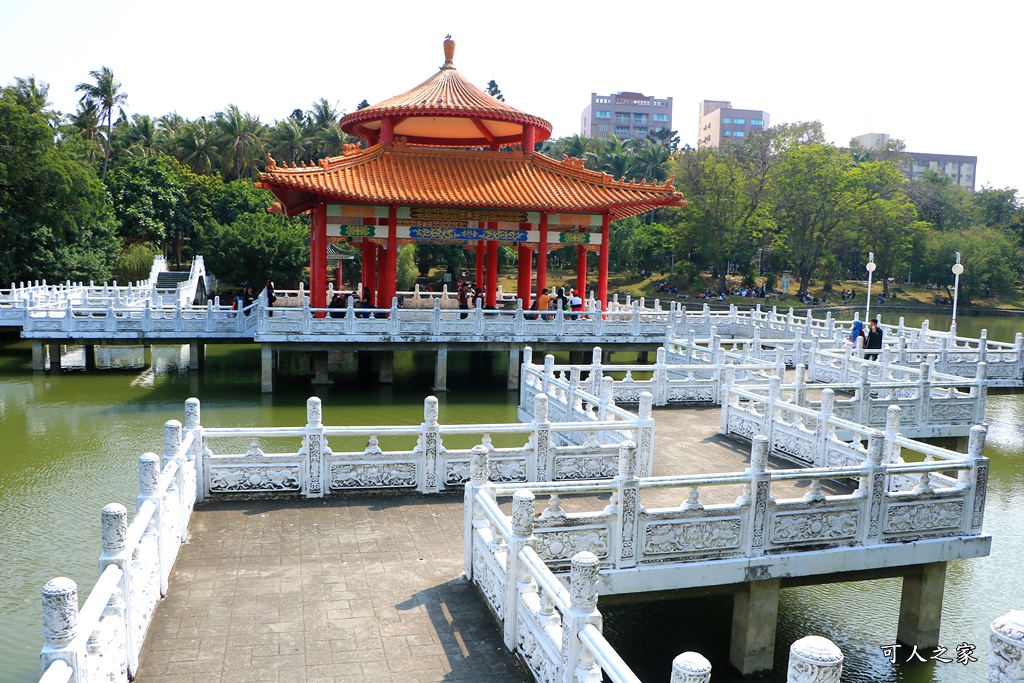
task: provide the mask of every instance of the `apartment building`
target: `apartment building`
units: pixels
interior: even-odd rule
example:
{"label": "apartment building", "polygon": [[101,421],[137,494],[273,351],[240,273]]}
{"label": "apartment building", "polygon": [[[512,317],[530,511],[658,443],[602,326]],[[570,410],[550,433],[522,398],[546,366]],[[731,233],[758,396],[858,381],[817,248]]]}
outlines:
{"label": "apartment building", "polygon": [[581,133],[583,137],[606,138],[613,134],[623,139],[643,139],[659,129],[672,129],[672,98],[661,99],[647,96],[641,93],[628,91],[609,95],[599,95],[592,92],[590,104],[583,110]]}
{"label": "apartment building", "polygon": [[763,130],[770,125],[769,113],[759,110],[741,109],[733,108],[731,102],[706,100],[699,103],[699,114],[698,147],[716,147],[721,145],[723,141],[740,140],[755,131]]}
{"label": "apartment building", "polygon": [[[971,191],[975,191],[978,159],[976,156],[969,156],[906,151],[905,155],[910,158],[901,168],[905,177],[910,180],[920,179],[926,171],[931,170],[944,174],[952,180],[953,184]],[[854,137],[853,140],[864,149],[884,149],[890,141],[890,135],[883,133],[870,133]]]}

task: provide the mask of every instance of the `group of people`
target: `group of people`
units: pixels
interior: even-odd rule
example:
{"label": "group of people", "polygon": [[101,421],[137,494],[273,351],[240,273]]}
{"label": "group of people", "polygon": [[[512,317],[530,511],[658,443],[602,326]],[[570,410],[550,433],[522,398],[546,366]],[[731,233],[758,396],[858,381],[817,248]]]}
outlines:
{"label": "group of people", "polygon": [[884,332],[875,319],[869,320],[869,330],[865,333],[863,322],[859,320],[854,321],[850,336],[850,342],[856,348],[859,339],[864,341],[862,343],[865,350],[865,359],[875,361],[881,348]]}
{"label": "group of people", "polygon": [[[341,291],[335,291],[328,305],[328,309],[332,309],[329,314],[331,318],[344,318],[347,314],[347,309],[350,303],[354,309],[361,309],[374,308],[369,302],[362,301],[356,292],[348,293]],[[368,311],[361,311],[356,313],[356,317],[366,318],[370,315]]]}
{"label": "group of people", "polygon": [[[530,311],[555,311],[560,310],[570,312],[570,319],[577,319],[585,308],[583,299],[578,292],[570,288],[567,295],[565,288],[560,288],[557,295],[552,296],[545,287],[530,306]],[[555,317],[550,314],[540,314],[540,319],[550,320]],[[527,314],[528,319],[537,319],[539,314]]]}
{"label": "group of people", "polygon": [[[708,289],[700,293],[697,298],[701,300],[713,300],[724,301],[727,296],[738,296],[746,298],[767,298],[768,294],[766,285],[750,287],[744,286],[737,289],[727,288],[716,293],[710,289]],[[671,293],[676,293],[674,288]]]}

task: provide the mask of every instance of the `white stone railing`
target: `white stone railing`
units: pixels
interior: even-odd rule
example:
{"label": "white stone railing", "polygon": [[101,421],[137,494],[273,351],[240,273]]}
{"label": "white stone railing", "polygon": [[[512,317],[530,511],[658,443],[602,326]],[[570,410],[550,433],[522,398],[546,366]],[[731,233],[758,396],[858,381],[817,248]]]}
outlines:
{"label": "white stone railing", "polygon": [[[254,495],[319,497],[345,490],[394,489],[433,493],[461,486],[468,478],[472,447],[445,446],[445,439],[471,441],[487,450],[490,457],[490,477],[497,481],[515,482],[587,479],[614,476],[618,469],[618,447],[624,440],[646,439],[653,443],[653,419],[639,416],[613,406],[595,405],[587,415],[553,419],[548,416],[548,396],[535,396],[526,422],[506,424],[439,425],[437,399],[429,396],[424,402],[424,421],[417,426],[324,426],[320,398],[307,400],[307,424],[301,428],[194,428],[204,444],[198,465],[200,498],[233,495]],[[510,440],[522,439],[519,446],[495,447],[492,436]],[[241,446],[247,451],[223,452]]]}
{"label": "white stone railing", "polygon": [[140,458],[140,492],[135,515],[129,525],[127,509],[121,504],[111,504],[102,509],[102,552],[100,556],[100,577],[79,611],[77,583],[66,577],[53,578],[43,589],[43,621],[45,641],[40,657],[43,681],[127,681],[135,676],[142,646],[159,598],[167,594],[170,572],[179,549],[185,538],[196,496],[196,456],[199,443],[192,429],[198,422],[198,400],[190,399],[186,404],[190,423],[183,439],[181,422],[169,421],[165,426],[164,459],[149,452]]}

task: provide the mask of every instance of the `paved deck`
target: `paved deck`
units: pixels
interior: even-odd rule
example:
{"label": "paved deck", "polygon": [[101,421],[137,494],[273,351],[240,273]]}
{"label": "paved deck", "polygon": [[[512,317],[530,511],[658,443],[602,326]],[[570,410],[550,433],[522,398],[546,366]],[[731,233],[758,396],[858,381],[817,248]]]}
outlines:
{"label": "paved deck", "polygon": [[[197,507],[190,526],[189,543],[182,548],[171,576],[169,596],[159,605],[143,650],[137,681],[141,683],[334,681],[350,683],[485,681],[499,683],[533,680],[505,648],[499,631],[475,589],[463,577],[463,515],[461,494],[431,496],[344,496],[315,501],[218,502]],[[718,436],[719,409],[706,408],[656,410],[655,475],[743,470],[749,465],[749,446]],[[678,505],[686,498],[683,490],[644,490],[646,507]],[[706,503],[733,501],[739,490],[711,486],[700,495]],[[594,509],[583,498],[564,506]],[[788,494],[777,490],[776,496],[803,495],[798,485]]]}

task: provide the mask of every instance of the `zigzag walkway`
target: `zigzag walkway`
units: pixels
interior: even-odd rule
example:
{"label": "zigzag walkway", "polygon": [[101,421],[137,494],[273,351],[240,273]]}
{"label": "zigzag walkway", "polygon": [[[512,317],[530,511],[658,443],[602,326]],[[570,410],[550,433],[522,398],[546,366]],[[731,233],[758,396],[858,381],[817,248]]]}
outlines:
{"label": "zigzag walkway", "polygon": [[[190,524],[189,543],[182,547],[170,578],[173,588],[159,606],[145,644],[136,681],[140,683],[268,681],[423,682],[490,681],[501,683],[533,680],[503,645],[502,635],[476,591],[463,577],[463,496],[372,495],[296,501],[221,502],[197,506]],[[740,471],[749,466],[749,445],[718,435],[718,407],[656,410],[654,475]],[[717,504],[716,496],[739,495],[722,487],[710,487],[703,500]],[[565,501],[567,511],[578,501]],[[792,496],[805,491],[792,487]]]}

